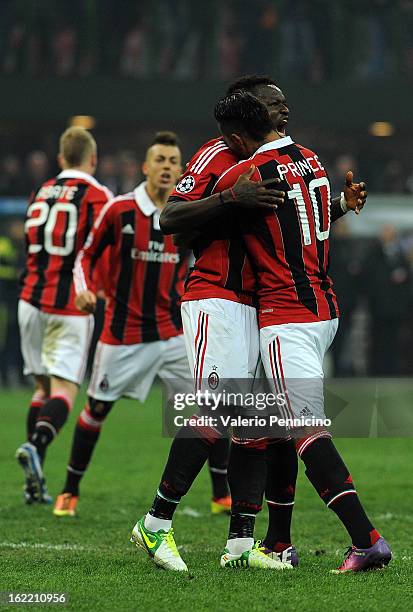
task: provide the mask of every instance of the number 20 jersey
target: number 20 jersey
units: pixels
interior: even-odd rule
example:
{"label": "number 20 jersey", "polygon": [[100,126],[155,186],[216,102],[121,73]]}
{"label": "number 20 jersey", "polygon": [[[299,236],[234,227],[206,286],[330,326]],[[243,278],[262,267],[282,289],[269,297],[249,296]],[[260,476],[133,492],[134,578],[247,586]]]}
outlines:
{"label": "number 20 jersey", "polygon": [[45,312],[56,314],[84,316],[74,305],[73,269],[76,255],[84,243],[89,232],[101,209],[113,195],[109,190],[88,174],[80,171],[68,169],[63,171],[56,177],[47,181],[36,191],[32,194],[27,211],[25,224],[26,242],[26,265],[21,280],[22,287],[20,298]]}
{"label": "number 20 jersey", "polygon": [[252,180],[263,180],[273,178],[282,179],[274,188],[287,192],[285,202],[274,211],[252,210],[241,214],[239,218],[250,262],[256,274],[259,305],[259,327],[289,323],[306,323],[332,319],[339,316],[337,302],[328,273],[329,255],[329,234],[331,218],[331,204],[330,185],[327,174],[315,153],[293,142],[289,136],[262,145],[250,159],[239,163],[222,175],[214,188],[214,192],[219,192],[232,186],[241,173],[245,172],[253,163],[256,167]]}

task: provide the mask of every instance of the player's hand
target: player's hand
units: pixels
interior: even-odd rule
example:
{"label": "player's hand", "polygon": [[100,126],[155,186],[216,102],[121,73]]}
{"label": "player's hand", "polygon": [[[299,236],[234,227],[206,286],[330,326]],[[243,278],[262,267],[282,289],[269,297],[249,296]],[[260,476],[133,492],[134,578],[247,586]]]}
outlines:
{"label": "player's hand", "polygon": [[75,298],[75,305],[80,312],[89,313],[94,313],[96,308],[97,297],[92,291],[86,290],[78,294]]}
{"label": "player's hand", "polygon": [[368,195],[366,190],[366,186],[364,182],[358,183],[353,183],[353,171],[347,171],[345,179],[344,195],[346,202],[347,208],[354,211],[356,215],[359,214],[363,208],[365,204]]}
{"label": "player's hand", "polygon": [[250,180],[256,170],[253,164],[247,171],[240,175],[233,187],[222,192],[222,198],[225,204],[234,204],[242,207],[251,208],[257,207],[270,209],[274,209],[284,203],[285,192],[267,188],[266,185],[279,183],[281,179],[275,178],[257,182]]}

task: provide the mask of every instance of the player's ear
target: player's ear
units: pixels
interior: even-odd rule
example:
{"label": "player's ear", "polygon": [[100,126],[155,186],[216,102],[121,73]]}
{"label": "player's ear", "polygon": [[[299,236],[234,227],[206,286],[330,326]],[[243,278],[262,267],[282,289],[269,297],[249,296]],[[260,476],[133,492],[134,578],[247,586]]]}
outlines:
{"label": "player's ear", "polygon": [[60,153],[58,153],[57,158],[57,160],[59,168],[64,169],[64,158],[62,154]]}
{"label": "player's ear", "polygon": [[230,140],[232,144],[232,148],[236,150],[238,154],[239,154],[243,157],[248,157],[248,150],[241,135],[235,133],[230,135]]}
{"label": "player's ear", "polygon": [[144,176],[147,176],[148,174],[148,164],[146,160],[142,163],[141,170]]}
{"label": "player's ear", "polygon": [[97,152],[96,150],[92,152],[90,160],[91,165],[95,170],[97,167]]}

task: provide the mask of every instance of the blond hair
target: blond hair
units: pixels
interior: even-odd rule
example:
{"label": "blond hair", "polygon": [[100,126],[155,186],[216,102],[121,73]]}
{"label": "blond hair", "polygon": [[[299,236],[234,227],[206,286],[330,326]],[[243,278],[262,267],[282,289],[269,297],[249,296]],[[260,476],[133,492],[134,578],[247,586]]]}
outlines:
{"label": "blond hair", "polygon": [[60,144],[59,151],[68,165],[72,167],[80,166],[87,160],[90,155],[96,151],[96,143],[90,132],[83,128],[79,127],[70,127],[60,136]]}

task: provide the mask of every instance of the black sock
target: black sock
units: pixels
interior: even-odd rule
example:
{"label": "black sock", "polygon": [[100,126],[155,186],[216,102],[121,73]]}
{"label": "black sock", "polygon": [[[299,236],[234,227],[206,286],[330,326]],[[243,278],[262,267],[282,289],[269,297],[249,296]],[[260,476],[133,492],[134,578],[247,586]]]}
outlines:
{"label": "black sock", "polygon": [[231,446],[228,470],[228,478],[232,500],[232,509],[229,533],[229,539],[248,537],[253,535],[245,535],[246,532],[253,533],[255,515],[261,510],[262,500],[266,479],[266,460],[265,445],[253,444],[249,445],[233,442]]}
{"label": "black sock", "polygon": [[223,437],[215,441],[211,448],[208,459],[209,469],[212,485],[213,498],[216,499],[223,498],[229,495],[229,489],[227,477],[229,446],[229,438]]}
{"label": "black sock", "polygon": [[26,425],[27,431],[27,439],[30,440],[30,438],[34,432],[36,424],[37,419],[41,409],[44,405],[45,401],[42,399],[38,399],[35,394],[31,402],[27,415]]}
{"label": "black sock", "polygon": [[113,406],[113,402],[103,402],[89,397],[87,403],[79,416],[75,429],[73,437],[70,460],[67,470],[66,482],[63,488],[62,493],[68,492],[75,496],[79,496],[79,490],[80,482],[89,464],[100,435],[102,425],[104,420]]}
{"label": "black sock", "polygon": [[88,466],[95,447],[100,435],[100,431],[93,431],[84,429],[78,421],[75,428],[72,445],[70,461],[67,470],[66,480],[62,492],[67,492],[78,497],[79,491],[80,482]]}
{"label": "black sock", "polygon": [[152,505],[149,511],[149,514],[157,518],[167,520],[172,520],[175,511],[179,503],[180,499],[174,500],[165,499],[162,495],[158,492],[155,497]]}
{"label": "black sock", "polygon": [[168,458],[157,493],[149,513],[156,517],[171,520],[175,510],[181,498],[186,494],[205,463],[210,453],[211,446],[216,440],[216,436],[211,438],[202,436],[196,429],[188,427],[182,427],[173,440]]}
{"label": "black sock", "polygon": [[47,447],[57,435],[63,425],[66,421],[69,413],[69,405],[67,401],[60,396],[56,396],[49,399],[40,410],[35,427],[34,432],[30,438],[30,442],[35,446],[38,452],[41,462],[43,462]]}
{"label": "black sock", "polygon": [[229,531],[228,539],[243,538],[254,538],[254,530],[256,515],[245,515],[237,513],[231,515]]}
{"label": "black sock", "polygon": [[291,524],[295,495],[295,491],[298,469],[298,459],[294,440],[282,440],[268,444],[266,452],[267,466],[267,479],[265,493],[268,506],[269,516],[268,530],[263,542],[267,548],[280,552],[291,544]]}
{"label": "black sock", "polygon": [[301,456],[306,466],[306,474],[316,490],[327,506],[333,510],[346,528],[351,538],[353,545],[359,548],[370,548],[377,533],[367,516],[358,497],[350,474],[342,459],[330,438],[322,437],[315,440],[305,448]]}

